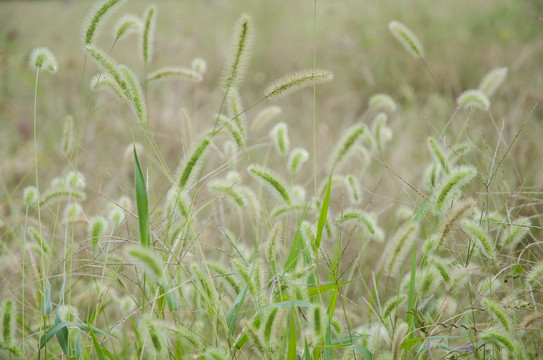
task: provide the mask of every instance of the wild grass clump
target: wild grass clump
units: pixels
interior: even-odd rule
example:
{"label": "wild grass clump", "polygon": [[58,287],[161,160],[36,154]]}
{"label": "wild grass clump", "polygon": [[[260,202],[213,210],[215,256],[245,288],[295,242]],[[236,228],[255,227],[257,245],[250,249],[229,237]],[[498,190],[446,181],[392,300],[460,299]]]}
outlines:
{"label": "wild grass clump", "polygon": [[[59,73],[57,61],[48,49],[40,46],[29,57],[35,75],[33,161],[6,198],[0,223],[4,280],[0,319],[0,358],[134,359],[364,359],[534,358],[541,353],[543,265],[540,242],[541,228],[539,178],[528,171],[535,166],[524,166],[523,157],[538,151],[533,139],[512,121],[518,114],[501,112],[510,99],[493,99],[509,73],[506,67],[496,68],[483,77],[478,87],[453,98],[463,79],[450,79],[462,69],[430,70],[435,60],[426,56],[420,39],[399,21],[389,22],[389,29],[405,50],[426,65],[422,68],[372,72],[371,46],[356,69],[339,66],[321,48],[320,24],[315,7],[313,67],[273,80],[271,65],[307,63],[302,43],[296,53],[275,55],[256,30],[261,24],[245,13],[240,16],[232,31],[230,52],[222,55],[223,46],[213,46],[213,54],[205,59],[191,53],[204,43],[210,43],[208,26],[225,31],[221,22],[202,23],[171,65],[154,67],[166,57],[171,45],[162,35],[169,13],[150,3],[141,14],[114,14],[126,1],[104,0],[94,5],[83,27],[81,93],[65,113],[59,110],[59,101],[44,90],[65,84],[65,80],[37,85],[41,70]],[[113,14],[112,38],[98,39],[98,32]],[[440,54],[431,32],[422,34],[433,57]],[[394,54],[396,44],[382,39],[378,51]],[[220,16],[230,25],[235,22],[230,8]],[[49,144],[42,138],[48,133],[59,137]],[[253,53],[257,54],[254,69],[247,71]],[[98,73],[85,63],[88,57],[94,60]],[[368,80],[358,87],[359,71]],[[392,69],[393,56],[384,62]],[[317,63],[334,71],[318,70]]]}

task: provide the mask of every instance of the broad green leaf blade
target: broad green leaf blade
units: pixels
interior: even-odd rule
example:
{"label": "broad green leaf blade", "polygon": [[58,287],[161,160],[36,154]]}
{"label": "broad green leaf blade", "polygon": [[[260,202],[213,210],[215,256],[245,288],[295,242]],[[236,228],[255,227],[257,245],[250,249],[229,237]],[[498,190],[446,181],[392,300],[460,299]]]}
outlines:
{"label": "broad green leaf blade", "polygon": [[362,355],[366,360],[373,360],[373,355],[368,349],[361,345],[357,344],[353,344],[353,345],[346,346],[356,351],[357,353]]}
{"label": "broad green leaf blade", "polygon": [[286,273],[292,271],[296,266],[300,252],[303,250],[304,244],[301,227],[302,220],[303,222],[307,210],[307,206],[304,210],[302,217],[298,225],[294,240],[292,246],[285,264],[284,271]]}
{"label": "broad green leaf blade", "polygon": [[75,355],[77,360],[80,360],[82,355],[81,337],[81,335],[80,331],[78,331],[78,335],[75,346]]}
{"label": "broad green leaf blade", "polygon": [[239,293],[234,302],[226,314],[226,320],[228,327],[228,332],[229,336],[232,335],[237,319],[241,305],[243,305],[245,298],[249,288],[249,284],[247,284],[243,290]]}
{"label": "broad green leaf blade", "polygon": [[57,332],[64,328],[68,325],[68,322],[63,321],[53,326],[53,327],[46,331],[46,332],[40,339],[40,348],[43,348],[48,341],[54,336],[55,336]]}
{"label": "broad green leaf blade", "polygon": [[[65,355],[70,356],[70,352],[68,340],[68,331],[67,327],[63,327],[55,334],[60,346],[62,350]],[[56,325],[62,322],[61,321],[58,310],[57,312],[56,310],[55,319],[55,325]]]}
{"label": "broad green leaf blade", "polygon": [[295,308],[293,304],[292,303],[291,310],[290,324],[289,335],[288,351],[287,358],[289,360],[298,360],[296,350],[296,339]]}
{"label": "broad green leaf blade", "polygon": [[332,179],[332,175],[330,175],[323,203],[322,204],[320,213],[318,221],[318,224],[316,238],[316,248],[320,248],[322,238],[322,234],[326,221],[330,194]]}
{"label": "broad green leaf blade", "polygon": [[136,199],[140,234],[141,245],[145,247],[150,247],[149,215],[148,208],[148,200],[145,181],[141,168],[135,145],[134,146],[134,167],[136,195]]}
{"label": "broad green leaf blade", "polygon": [[311,356],[311,352],[308,346],[307,340],[308,339],[304,337],[304,351],[303,355],[302,360],[312,360]]}
{"label": "broad green leaf blade", "polygon": [[47,316],[49,316],[52,310],[51,293],[51,285],[48,279],[46,279],[46,283],[43,296],[42,295],[41,307],[41,311],[42,315]]}
{"label": "broad green leaf blade", "polygon": [[346,285],[354,281],[346,281],[348,282],[336,283],[338,284],[334,283],[324,285],[316,286],[308,288],[308,293],[309,297],[313,296],[327,292],[331,290],[335,290],[342,286]]}
{"label": "broad green leaf blade", "polygon": [[93,331],[91,327],[89,332],[92,338],[96,351],[97,355],[99,360],[105,360],[105,358],[101,347],[95,336]]}
{"label": "broad green leaf blade", "polygon": [[331,327],[332,327],[331,323],[335,309],[337,298],[339,291],[338,289],[335,289],[330,299],[328,309],[328,317],[327,330],[325,336],[325,344],[324,344],[326,348],[324,352],[324,360],[333,360],[333,351],[331,347],[332,343],[331,334]]}
{"label": "broad green leaf blade", "polygon": [[[68,326],[74,326],[90,334],[90,329],[91,329],[90,325],[83,323],[69,322],[63,321],[53,326],[53,327],[46,331],[46,332],[40,339],[39,343],[41,348],[54,336],[62,329]],[[108,337],[115,337],[115,336],[97,328],[93,327],[93,332],[100,335]]]}

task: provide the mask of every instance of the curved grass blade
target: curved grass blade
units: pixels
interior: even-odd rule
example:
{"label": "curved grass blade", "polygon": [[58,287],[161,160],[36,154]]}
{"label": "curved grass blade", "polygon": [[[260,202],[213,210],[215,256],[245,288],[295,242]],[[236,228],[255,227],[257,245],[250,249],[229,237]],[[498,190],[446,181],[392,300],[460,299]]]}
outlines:
{"label": "curved grass blade", "polygon": [[149,247],[150,245],[149,214],[148,209],[148,201],[145,182],[141,168],[135,145],[134,146],[134,167],[136,195],[138,218],[140,233],[140,237],[141,245],[145,247]]}

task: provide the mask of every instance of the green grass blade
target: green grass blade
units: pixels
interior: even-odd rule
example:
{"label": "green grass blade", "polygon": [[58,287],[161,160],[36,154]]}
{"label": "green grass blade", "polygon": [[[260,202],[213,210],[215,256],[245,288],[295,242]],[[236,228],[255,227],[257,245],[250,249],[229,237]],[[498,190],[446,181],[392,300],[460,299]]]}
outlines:
{"label": "green grass blade", "polygon": [[415,310],[415,287],[416,265],[416,244],[415,242],[414,247],[412,263],[411,271],[409,288],[408,303],[408,311],[406,317],[406,321],[409,326],[412,331],[414,327],[414,315],[411,311]]}
{"label": "green grass blade", "polygon": [[322,234],[326,221],[330,194],[332,179],[332,175],[330,175],[327,186],[327,189],[325,195],[324,200],[321,207],[320,215],[319,215],[317,231],[316,238],[316,247],[319,248],[321,243],[322,238]]}
{"label": "green grass blade", "polygon": [[105,358],[101,347],[95,336],[93,331],[91,327],[89,332],[91,336],[96,350],[97,356],[99,360],[105,360]]}
{"label": "green grass blade", "polygon": [[51,294],[51,285],[48,279],[46,279],[46,284],[41,304],[41,311],[42,315],[47,316],[51,313],[52,309]]}
{"label": "green grass blade", "polygon": [[295,309],[294,304],[292,304],[291,309],[291,317],[290,322],[289,337],[288,350],[287,359],[290,360],[298,360],[298,359],[296,351],[296,338]]}
{"label": "green grass blade", "polygon": [[303,250],[304,244],[301,227],[301,224],[305,217],[307,206],[304,210],[302,217],[299,222],[296,234],[287,259],[285,263],[284,272],[286,273],[294,270],[297,263],[299,254]]}
{"label": "green grass blade", "polygon": [[356,352],[361,355],[367,360],[373,360],[373,355],[368,349],[361,345],[357,344],[353,344],[346,347],[353,349]]}
{"label": "green grass blade", "polygon": [[232,335],[239,313],[240,309],[244,302],[247,293],[249,288],[248,282],[245,287],[238,295],[234,301],[232,305],[226,314],[226,320],[228,328],[228,332],[229,336]]}
{"label": "green grass blade", "polygon": [[134,167],[136,195],[136,199],[140,234],[141,245],[145,247],[150,247],[149,215],[148,208],[148,201],[145,182],[144,178],[135,146],[134,147]]}

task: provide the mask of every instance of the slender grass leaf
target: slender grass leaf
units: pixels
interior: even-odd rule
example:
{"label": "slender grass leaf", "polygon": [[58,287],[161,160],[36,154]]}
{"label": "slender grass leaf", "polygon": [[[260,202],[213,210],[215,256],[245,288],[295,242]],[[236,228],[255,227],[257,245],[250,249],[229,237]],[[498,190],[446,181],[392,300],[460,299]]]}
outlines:
{"label": "slender grass leaf", "polygon": [[244,288],[238,295],[234,301],[232,305],[226,314],[226,320],[228,327],[228,332],[229,336],[232,335],[239,313],[239,311],[244,302],[247,293],[249,288],[248,282]]}
{"label": "slender grass leaf", "polygon": [[51,293],[51,285],[48,279],[46,279],[46,284],[42,298],[41,305],[41,312],[43,316],[49,316],[52,310]]}
{"label": "slender grass leaf", "polygon": [[89,332],[92,338],[94,346],[95,346],[96,352],[99,360],[105,360],[105,358],[101,347],[95,336],[93,330],[92,332],[92,328],[90,328],[90,332]]}
{"label": "slender grass leaf", "polygon": [[327,216],[330,193],[330,192],[332,180],[332,175],[330,175],[323,203],[322,204],[320,213],[318,221],[318,224],[316,238],[316,248],[320,248],[321,241],[322,237],[322,233],[325,225]]}
{"label": "slender grass leaf", "polygon": [[291,310],[291,317],[290,322],[289,337],[288,350],[287,359],[290,360],[298,360],[298,359],[296,351],[296,336],[295,315],[295,310],[294,303],[292,303]]}
{"label": "slender grass leaf", "polygon": [[357,344],[353,344],[346,347],[353,349],[356,352],[361,355],[367,360],[373,360],[373,355],[368,349],[361,345]]}
{"label": "slender grass leaf", "polygon": [[291,271],[295,269],[300,251],[304,249],[304,244],[302,232],[301,225],[305,217],[307,207],[305,207],[303,212],[302,217],[298,225],[297,231],[287,259],[285,265],[284,272],[286,273]]}
{"label": "slender grass leaf", "polygon": [[149,247],[150,245],[149,216],[148,207],[148,199],[147,195],[145,182],[143,174],[141,168],[135,145],[134,146],[134,167],[136,195],[136,199],[140,234],[141,245],[145,247]]}
{"label": "slender grass leaf", "polygon": [[416,267],[416,244],[415,242],[414,247],[412,263],[410,279],[408,299],[408,311],[406,317],[406,323],[409,324],[411,331],[414,327],[414,322],[415,318],[411,310],[414,310],[415,306],[415,289]]}

